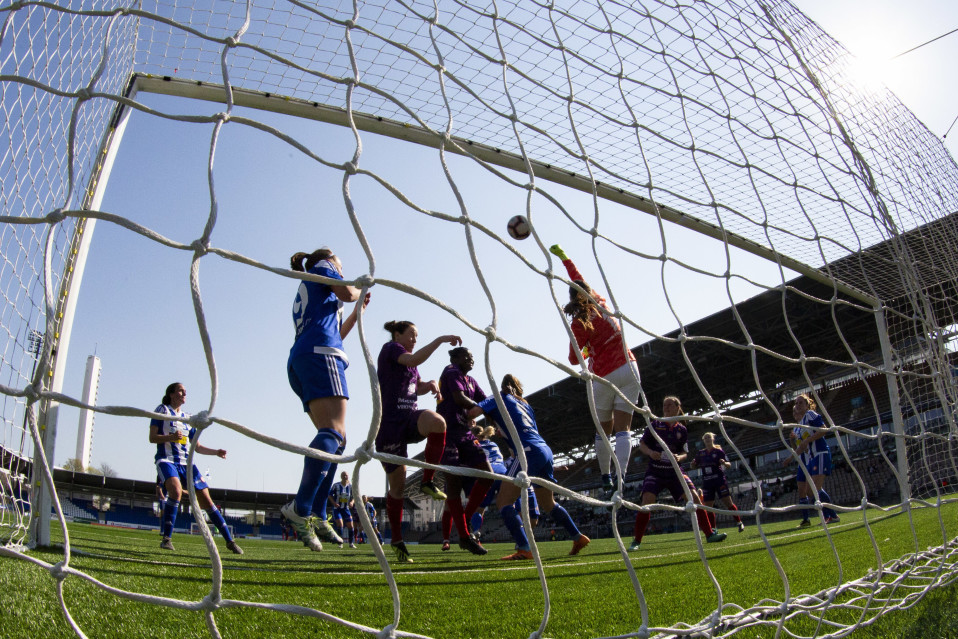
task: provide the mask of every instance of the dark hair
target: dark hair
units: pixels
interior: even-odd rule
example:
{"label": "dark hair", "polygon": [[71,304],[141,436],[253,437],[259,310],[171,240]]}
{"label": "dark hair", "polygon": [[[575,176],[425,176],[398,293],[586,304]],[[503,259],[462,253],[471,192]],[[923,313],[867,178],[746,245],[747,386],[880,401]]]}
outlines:
{"label": "dark hair", "polygon": [[167,386],[165,393],[162,400],[162,404],[167,405],[170,403],[171,398],[171,394],[175,391],[177,387],[182,386],[181,382],[174,382]]}
{"label": "dark hair", "polygon": [[290,261],[290,267],[293,271],[302,272],[307,272],[315,266],[319,262],[335,256],[332,250],[324,247],[311,253],[298,252],[291,256]]}
{"label": "dark hair", "polygon": [[527,403],[523,396],[523,387],[520,381],[513,374],[506,374],[503,378],[501,384],[501,392],[504,394],[511,394],[518,400]]}
{"label": "dark hair", "polygon": [[412,321],[406,320],[399,321],[389,321],[384,324],[384,329],[388,331],[391,335],[395,335],[405,333],[408,328],[415,325]]}
{"label": "dark hair", "polygon": [[574,283],[587,293],[585,294],[574,286],[570,286],[569,291],[570,301],[563,308],[564,313],[568,315],[573,321],[579,320],[587,330],[592,330],[592,319],[599,316],[600,313],[598,305],[592,295],[592,290],[587,283],[581,280],[575,280]]}
{"label": "dark hair", "polygon": [[469,353],[469,349],[464,346],[458,346],[448,351],[449,357],[450,355],[450,360],[456,357],[462,356]]}

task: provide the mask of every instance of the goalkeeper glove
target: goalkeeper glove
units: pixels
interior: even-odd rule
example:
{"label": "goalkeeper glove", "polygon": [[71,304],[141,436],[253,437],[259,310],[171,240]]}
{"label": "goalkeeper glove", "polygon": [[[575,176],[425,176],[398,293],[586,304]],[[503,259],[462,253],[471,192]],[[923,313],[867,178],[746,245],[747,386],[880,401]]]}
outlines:
{"label": "goalkeeper glove", "polygon": [[569,259],[565,252],[563,250],[560,245],[554,243],[549,249],[550,252],[556,256],[561,260],[564,261]]}

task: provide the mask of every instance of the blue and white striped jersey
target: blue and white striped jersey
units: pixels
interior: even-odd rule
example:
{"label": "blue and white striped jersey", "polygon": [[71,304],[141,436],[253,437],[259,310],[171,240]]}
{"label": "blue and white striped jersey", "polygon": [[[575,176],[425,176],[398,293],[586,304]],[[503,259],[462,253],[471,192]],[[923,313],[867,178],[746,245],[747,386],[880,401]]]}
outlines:
{"label": "blue and white striped jersey", "polygon": [[[195,435],[195,428],[184,422],[174,421],[170,419],[165,420],[151,419],[150,426],[152,431],[160,435],[169,435],[177,433],[181,435],[181,439],[176,442],[158,443],[155,461],[165,460],[178,465],[185,465],[187,461],[189,443]],[[154,412],[165,414],[173,417],[188,418],[189,414],[182,411],[176,411],[172,407],[160,404]]]}
{"label": "blue and white striped jersey", "polygon": [[352,498],[352,484],[344,484],[341,482],[337,482],[332,485],[329,494],[337,508],[347,508]]}

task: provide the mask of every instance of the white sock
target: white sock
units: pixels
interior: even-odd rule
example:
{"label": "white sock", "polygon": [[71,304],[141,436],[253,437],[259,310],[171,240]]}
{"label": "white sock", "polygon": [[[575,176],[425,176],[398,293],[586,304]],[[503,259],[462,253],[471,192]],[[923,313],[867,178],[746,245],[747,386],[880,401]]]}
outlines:
{"label": "white sock", "polygon": [[596,434],[595,439],[595,443],[596,453],[601,474],[606,475],[611,473],[611,451],[608,446],[603,445],[601,438],[605,436],[603,435]]}
{"label": "white sock", "polygon": [[615,434],[614,451],[623,475],[627,474],[627,470],[632,448],[631,435],[630,431],[622,431]]}

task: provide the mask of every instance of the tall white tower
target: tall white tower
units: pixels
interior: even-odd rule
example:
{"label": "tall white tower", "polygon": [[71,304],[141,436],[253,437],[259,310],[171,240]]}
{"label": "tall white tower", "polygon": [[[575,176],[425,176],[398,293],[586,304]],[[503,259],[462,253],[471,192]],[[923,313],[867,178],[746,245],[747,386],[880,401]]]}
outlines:
{"label": "tall white tower", "polygon": [[[84,469],[90,466],[95,412],[88,409],[81,409],[79,415],[76,450],[76,457],[82,464]],[[87,360],[83,392],[80,399],[85,404],[93,406],[96,404],[101,367],[100,359],[94,355],[90,355]]]}

